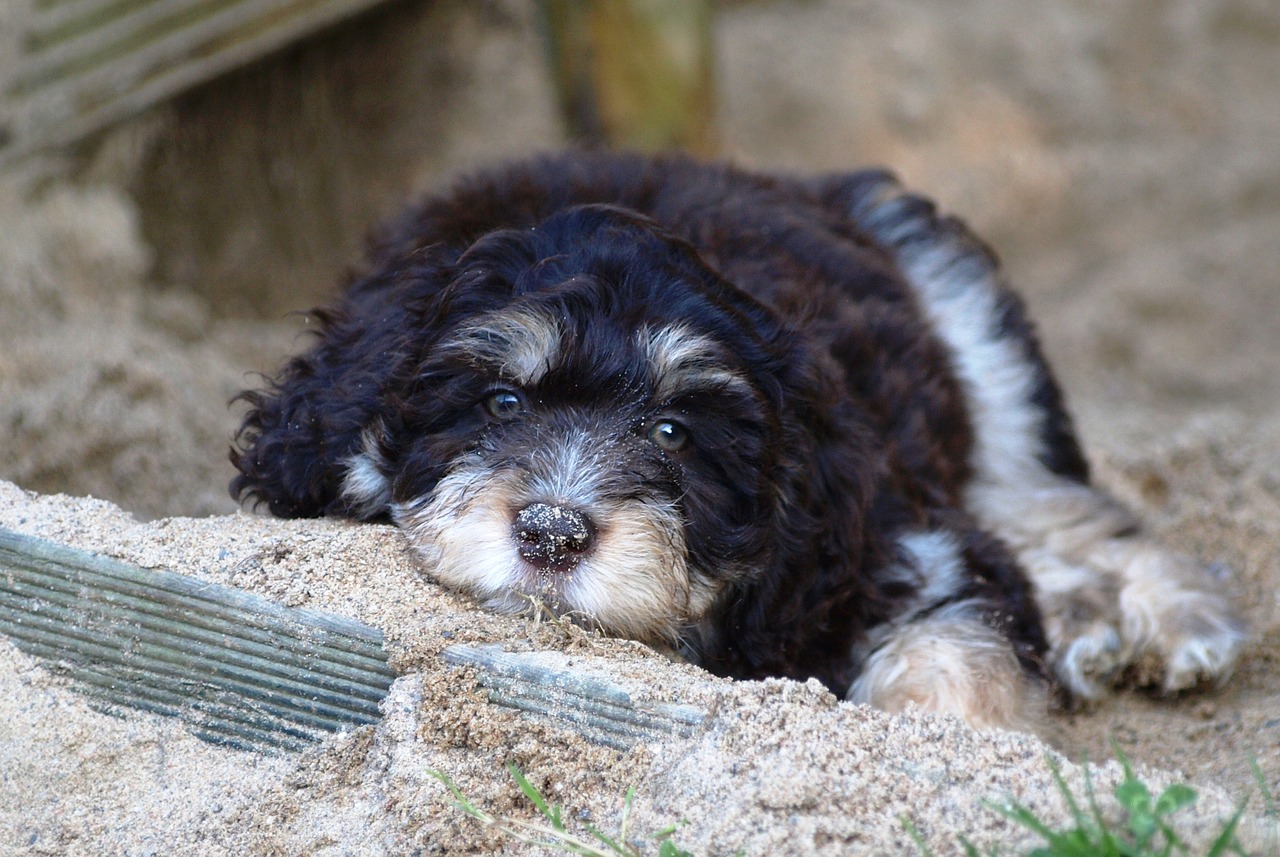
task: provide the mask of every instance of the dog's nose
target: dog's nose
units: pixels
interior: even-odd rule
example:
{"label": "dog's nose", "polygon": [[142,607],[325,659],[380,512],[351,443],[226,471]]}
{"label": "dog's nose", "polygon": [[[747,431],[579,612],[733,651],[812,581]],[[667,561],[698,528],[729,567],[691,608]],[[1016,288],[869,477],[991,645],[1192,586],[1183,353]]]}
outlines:
{"label": "dog's nose", "polygon": [[561,506],[533,502],[516,515],[513,529],[519,552],[523,558],[538,568],[553,571],[567,571],[575,567],[594,541],[595,527],[589,517],[578,511]]}

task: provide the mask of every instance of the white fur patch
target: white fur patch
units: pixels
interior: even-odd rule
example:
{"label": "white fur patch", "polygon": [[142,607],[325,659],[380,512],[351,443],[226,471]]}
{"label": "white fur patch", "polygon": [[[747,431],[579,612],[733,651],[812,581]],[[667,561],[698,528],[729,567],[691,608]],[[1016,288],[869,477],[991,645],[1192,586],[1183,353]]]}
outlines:
{"label": "white fur patch", "polygon": [[385,511],[390,503],[390,481],[386,473],[386,463],[380,451],[379,436],[384,433],[380,426],[368,428],[362,433],[361,451],[345,461],[346,470],[341,489],[341,495],[350,505],[359,518],[371,518]]}
{"label": "white fur patch", "polygon": [[912,566],[918,571],[920,578],[920,588],[914,600],[918,605],[917,609],[924,609],[953,595],[962,587],[965,581],[965,570],[956,537],[951,533],[944,531],[910,533],[902,537],[899,543],[908,555]]}
{"label": "white fur patch", "polygon": [[540,502],[586,510],[598,503],[601,480],[608,475],[605,446],[595,434],[583,429],[571,430],[563,435],[546,439],[543,445],[533,452],[526,478],[528,482],[528,492]]}
{"label": "white fur patch", "polygon": [[998,272],[989,258],[973,249],[960,246],[940,236],[935,240],[921,239],[922,223],[903,213],[900,200],[891,200],[862,212],[859,221],[894,252],[935,333],[949,346],[956,372],[964,387],[974,434],[974,447],[971,460],[975,474],[969,489],[968,505],[979,514],[984,506],[1001,500],[987,495],[1012,485],[1027,488],[1043,484],[1048,473],[1041,463],[1043,412],[1033,402],[1036,381],[1035,370],[1021,342],[1002,334],[1000,327],[1001,285]]}

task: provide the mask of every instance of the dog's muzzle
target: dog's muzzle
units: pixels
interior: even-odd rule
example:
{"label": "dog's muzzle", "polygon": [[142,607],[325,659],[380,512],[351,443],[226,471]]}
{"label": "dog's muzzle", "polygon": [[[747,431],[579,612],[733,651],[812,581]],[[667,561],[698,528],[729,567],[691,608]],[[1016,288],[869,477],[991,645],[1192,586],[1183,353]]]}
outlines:
{"label": "dog's muzzle", "polygon": [[527,562],[541,570],[557,572],[571,571],[590,549],[594,541],[596,529],[590,518],[581,512],[561,506],[537,502],[527,506],[516,515],[513,526],[513,533],[519,553]]}

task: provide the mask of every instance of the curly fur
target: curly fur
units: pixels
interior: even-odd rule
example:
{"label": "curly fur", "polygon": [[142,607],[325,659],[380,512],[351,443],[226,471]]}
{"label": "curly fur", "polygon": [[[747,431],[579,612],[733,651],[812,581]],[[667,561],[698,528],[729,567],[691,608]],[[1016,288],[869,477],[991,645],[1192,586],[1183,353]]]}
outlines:
{"label": "curly fur", "polygon": [[[838,692],[893,685],[893,670],[920,659],[922,628],[946,615],[947,658],[984,665],[949,671],[949,682],[1001,682],[1005,690],[951,703],[954,693],[882,692],[868,700],[893,708],[899,698],[946,708],[984,725],[1026,723],[1021,702],[1002,721],[989,699],[1032,698],[1047,657],[1059,674],[1086,668],[1055,657],[1070,640],[1047,641],[1024,554],[1053,534],[1054,521],[1006,545],[1004,530],[1021,524],[1000,504],[1050,486],[1097,496],[1058,390],[1018,297],[1001,282],[992,253],[959,224],[877,171],[805,178],[763,175],[679,158],[573,154],[538,159],[475,175],[404,213],[373,246],[368,270],[333,307],[320,311],[316,344],[289,362],[266,390],[242,394],[250,406],[233,452],[233,496],[264,502],[274,515],[390,518],[403,527],[432,574],[500,609],[516,609],[522,595],[543,595],[561,613],[586,613],[612,633],[679,644],[689,657],[716,673],[738,677],[816,677]],[[1228,671],[1241,635],[1225,604],[1214,605],[1224,632],[1210,676]],[[571,515],[574,535],[520,525],[535,504]],[[990,657],[992,634],[1008,646],[1006,660]],[[559,539],[551,555],[528,539]],[[1102,586],[1097,568],[1080,585]],[[1096,538],[1126,538],[1115,526]]]}

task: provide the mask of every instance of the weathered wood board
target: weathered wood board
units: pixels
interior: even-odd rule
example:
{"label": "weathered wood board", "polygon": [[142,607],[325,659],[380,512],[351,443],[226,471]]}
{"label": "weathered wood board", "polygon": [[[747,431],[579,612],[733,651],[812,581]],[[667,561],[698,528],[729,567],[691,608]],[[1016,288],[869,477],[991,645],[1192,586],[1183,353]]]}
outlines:
{"label": "weathered wood board", "polygon": [[629,691],[619,683],[603,676],[577,670],[564,663],[569,658],[557,652],[508,653],[498,644],[482,646],[454,645],[444,652],[444,660],[452,665],[474,667],[478,685],[486,690],[489,702],[566,726],[594,743],[626,751],[638,742],[691,736],[705,723],[707,713],[695,706],[679,703],[640,704],[635,701]]}
{"label": "weathered wood board", "polygon": [[118,560],[0,529],[0,633],[107,707],[123,706],[181,718],[197,736],[214,742],[252,750],[298,749],[336,731],[374,722],[395,675],[388,665],[381,631],[348,619],[316,611],[288,608],[254,594],[167,571],[145,569]]}
{"label": "weathered wood board", "polygon": [[[207,741],[254,751],[298,750],[337,731],[376,722],[395,674],[388,665],[381,631],[352,620],[318,611],[285,607],[255,594],[165,570],[150,569],[0,528],[0,632],[107,710],[137,709],[182,719],[193,733]],[[637,743],[691,736],[703,727],[708,714],[692,704],[636,701],[631,690],[607,676],[579,668],[571,657],[556,651],[508,652],[500,645],[453,645],[442,654],[446,665],[471,668],[490,702],[572,730],[595,743],[625,751]]]}
{"label": "weathered wood board", "polygon": [[388,0],[8,0],[0,5],[0,166],[33,154],[65,146],[199,84],[266,55],[290,43]]}

